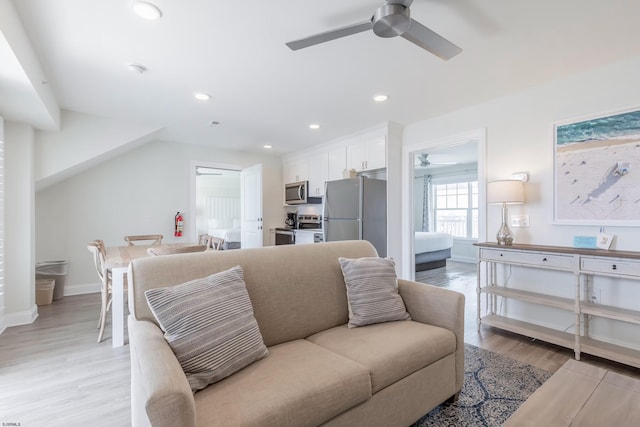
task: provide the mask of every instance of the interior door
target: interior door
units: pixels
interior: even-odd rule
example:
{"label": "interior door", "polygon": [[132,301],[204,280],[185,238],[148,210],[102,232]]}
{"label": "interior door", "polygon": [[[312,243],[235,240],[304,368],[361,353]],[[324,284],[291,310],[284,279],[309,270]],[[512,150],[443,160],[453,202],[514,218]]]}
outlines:
{"label": "interior door", "polygon": [[262,164],[257,164],[241,171],[241,247],[246,248],[263,247],[263,203],[262,180],[263,168]]}

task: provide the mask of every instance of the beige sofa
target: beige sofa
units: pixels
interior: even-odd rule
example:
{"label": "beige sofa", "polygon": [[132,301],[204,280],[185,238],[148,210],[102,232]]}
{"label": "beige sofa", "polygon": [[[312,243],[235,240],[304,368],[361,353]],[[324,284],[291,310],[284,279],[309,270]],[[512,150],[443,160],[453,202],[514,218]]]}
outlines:
{"label": "beige sofa", "polygon": [[[348,329],[348,307],[344,279],[337,257],[355,258],[376,256],[375,249],[366,241],[350,241],[296,246],[286,246],[153,257],[135,260],[129,268],[129,338],[131,358],[132,404],[132,422],[133,426],[331,426],[408,426],[447,399],[455,398],[462,387],[464,358],[463,333],[464,295],[453,291],[403,280],[398,281],[399,291],[412,320],[389,322]],[[178,284],[236,266],[243,266],[246,285],[263,339],[269,350],[269,355],[219,382],[193,394],[179,363],[157,325],[144,297],[144,290]]]}

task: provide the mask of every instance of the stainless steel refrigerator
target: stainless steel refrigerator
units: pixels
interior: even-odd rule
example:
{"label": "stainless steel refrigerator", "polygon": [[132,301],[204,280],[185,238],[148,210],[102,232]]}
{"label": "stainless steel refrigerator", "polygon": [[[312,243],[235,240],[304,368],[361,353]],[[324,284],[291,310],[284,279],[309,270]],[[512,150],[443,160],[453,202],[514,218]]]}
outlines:
{"label": "stainless steel refrigerator", "polygon": [[385,257],[387,253],[386,218],[386,181],[368,178],[363,176],[352,178],[326,182],[323,212],[324,226],[324,241],[359,240],[366,240],[372,243],[381,257]]}

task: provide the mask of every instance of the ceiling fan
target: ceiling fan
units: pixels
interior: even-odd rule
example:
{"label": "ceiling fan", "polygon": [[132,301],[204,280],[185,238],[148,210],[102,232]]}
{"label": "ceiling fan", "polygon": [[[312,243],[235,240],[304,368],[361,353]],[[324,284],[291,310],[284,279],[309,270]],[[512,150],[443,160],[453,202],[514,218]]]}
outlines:
{"label": "ceiling fan", "polygon": [[321,33],[309,37],[285,43],[290,49],[296,50],[372,29],[377,36],[386,38],[400,36],[445,60],[449,59],[460,53],[462,49],[410,17],[410,6],[414,0],[388,0],[378,8],[369,20]]}
{"label": "ceiling fan", "polygon": [[426,167],[434,165],[455,165],[458,163],[456,162],[431,162],[428,158],[429,154],[427,153],[422,153],[418,156],[416,156],[416,166],[421,167]]}
{"label": "ceiling fan", "polygon": [[224,174],[216,169],[215,169],[204,167],[196,167],[196,175],[199,176],[220,176]]}

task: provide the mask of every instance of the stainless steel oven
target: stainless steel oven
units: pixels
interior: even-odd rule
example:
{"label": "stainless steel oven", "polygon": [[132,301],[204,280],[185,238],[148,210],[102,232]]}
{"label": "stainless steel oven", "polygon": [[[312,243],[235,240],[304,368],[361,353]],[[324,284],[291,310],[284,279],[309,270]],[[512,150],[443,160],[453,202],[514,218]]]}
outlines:
{"label": "stainless steel oven", "polygon": [[293,229],[281,228],[276,228],[275,233],[275,245],[286,245],[295,244],[295,234]]}

